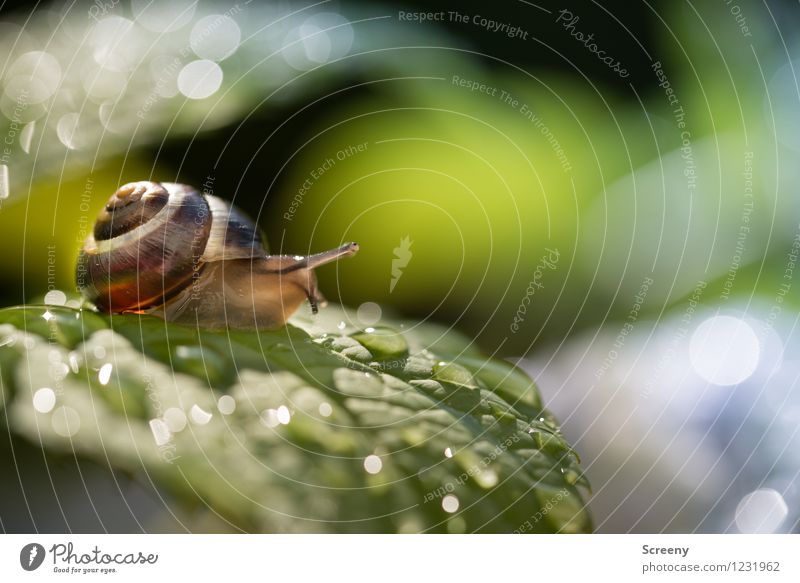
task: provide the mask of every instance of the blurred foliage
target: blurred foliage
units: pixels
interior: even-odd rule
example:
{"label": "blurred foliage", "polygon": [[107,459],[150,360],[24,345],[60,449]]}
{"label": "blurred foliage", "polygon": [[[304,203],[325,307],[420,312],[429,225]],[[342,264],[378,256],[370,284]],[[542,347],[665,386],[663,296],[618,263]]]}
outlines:
{"label": "blurred foliage", "polygon": [[[296,188],[346,144],[369,143],[369,149],[322,172],[289,224],[277,213],[271,215],[271,231],[285,229],[286,247],[301,245],[310,230],[323,247],[345,238],[369,242],[360,258],[337,273],[344,301],[356,303],[369,298],[423,314],[434,310],[507,353],[526,352],[539,338],[560,339],[571,331],[610,318],[625,318],[645,277],[654,279],[642,312],[656,314],[677,304],[700,281],[728,283],[727,297],[762,294],[771,299],[776,289],[763,281],[765,273],[780,274],[800,223],[800,201],[791,194],[797,181],[796,148],[787,147],[798,125],[785,123],[798,94],[775,84],[773,77],[788,56],[782,40],[770,32],[770,14],[753,9],[746,14],[753,37],[746,42],[724,4],[661,7],[657,48],[649,54],[660,63],[676,101],[671,103],[652,68],[646,88],[600,85],[578,73],[526,72],[488,57],[461,63],[427,64],[426,72],[440,79],[411,82],[333,111],[293,161],[286,184]],[[557,269],[545,273],[518,335],[509,327],[535,277],[536,265],[552,248],[562,255]],[[392,250],[405,235],[414,240],[414,256],[393,292],[389,287]],[[456,84],[459,78],[486,85],[474,93]],[[560,147],[570,162],[568,171],[556,153]],[[333,286],[332,274],[322,274],[322,283]],[[532,121],[522,107],[536,115]]]}
{"label": "blurred foliage", "polygon": [[[591,525],[578,486],[588,486],[578,466],[576,454],[565,443],[552,416],[543,409],[538,390],[527,375],[510,364],[483,356],[463,336],[435,325],[392,322],[378,329],[357,330],[348,324],[356,315],[330,306],[316,319],[295,318],[295,324],[274,332],[200,332],[144,316],[105,316],[63,308],[30,306],[0,310],[0,376],[5,429],[51,452],[71,452],[117,471],[127,472],[171,495],[177,506],[164,510],[186,516],[209,509],[222,521],[216,528],[266,532],[526,532],[589,532]],[[445,494],[458,497],[457,512],[442,509]],[[380,457],[379,472],[367,472],[370,456]],[[53,387],[55,404],[41,396],[42,387]],[[222,400],[223,395],[234,398],[235,410]]]}
{"label": "blurred foliage", "polygon": [[[752,214],[731,295],[748,295],[761,288],[759,271],[744,269],[759,262],[777,270],[796,231],[800,209],[796,197],[784,196],[798,179],[792,146],[793,125],[780,123],[796,100],[774,81],[787,55],[762,11],[747,12],[752,38],[742,44],[739,28],[719,17],[725,6],[662,7],[649,55],[660,62],[685,114],[697,187],[689,189],[682,132],[656,74],[647,68],[634,85],[603,77],[602,84],[574,69],[526,70],[469,50],[469,41],[437,29],[369,19],[387,13],[387,7],[348,4],[329,31],[333,51],[324,66],[298,65],[291,30],[328,9],[250,6],[232,16],[243,30],[240,50],[220,64],[226,76],[219,94],[202,101],[167,95],[153,103],[143,121],[133,114],[147,95],[132,88],[150,84],[155,59],[187,49],[188,30],[150,39],[152,46],[130,74],[129,88],[112,97],[117,118],[85,132],[86,143],[66,152],[49,123],[35,122],[35,157],[17,150],[11,174],[16,202],[0,201],[0,243],[26,261],[7,263],[0,274],[9,301],[36,300],[47,286],[71,290],[76,228],[87,177],[95,183],[89,195],[90,216],[119,184],[131,179],[184,180],[198,186],[211,175],[216,193],[249,210],[266,230],[272,250],[293,253],[320,250],[353,238],[363,246],[359,260],[319,273],[326,294],[352,305],[369,300],[415,315],[457,322],[460,328],[507,355],[527,352],[535,343],[610,317],[624,317],[645,276],[656,279],[642,311],[654,314],[674,305],[700,281],[724,280],[731,265],[743,222],[746,154],[753,151]],[[560,251],[558,268],[545,272],[517,334],[509,329],[548,248]],[[33,19],[15,53],[36,48],[37,34],[54,16],[43,13]],[[412,241],[410,260],[392,289],[394,250],[406,236]],[[87,25],[68,13],[65,37],[55,36],[52,47],[73,47],[76,28]],[[84,83],[90,94],[83,116],[111,103]],[[55,282],[49,270],[48,244],[56,247]],[[56,94],[56,111],[70,111],[72,101]],[[486,85],[486,90],[471,91],[457,83],[461,79]],[[156,143],[161,154],[154,164],[142,157]],[[273,17],[276,25],[263,30],[251,24]],[[214,11],[215,3],[198,7],[197,17]]]}
{"label": "blurred foliage", "polygon": [[[406,83],[404,94],[362,101],[336,113],[322,126],[329,127],[302,151],[286,183],[299,184],[310,178],[313,184],[290,222],[277,213],[270,215],[271,232],[285,230],[286,249],[302,245],[309,232],[323,244],[339,238],[366,241],[357,265],[344,265],[336,275],[343,283],[343,297],[354,303],[368,298],[412,311],[446,306],[443,317],[463,319],[470,330],[484,325],[489,338],[510,340],[518,351],[526,349],[550,307],[558,305],[561,324],[566,324],[585,294],[584,286],[565,286],[568,277],[587,277],[574,271],[581,218],[603,181],[619,177],[656,156],[655,148],[639,147],[626,159],[624,136],[644,132],[646,122],[632,112],[608,113],[599,95],[586,96],[576,84],[564,81],[544,87],[481,69],[459,69],[449,77],[437,82]],[[547,273],[533,300],[545,309],[530,315],[519,338],[509,338],[509,326],[534,275],[535,266],[548,249],[558,250],[561,258],[556,270]],[[393,292],[389,287],[392,250],[406,235],[413,240],[413,257]],[[487,83],[497,96],[474,94],[453,84],[453,76]],[[337,155],[354,143],[368,143],[364,151],[338,162]],[[516,107],[500,101],[504,90],[517,102]],[[318,171],[328,158],[337,161],[329,170]],[[321,274],[322,281],[331,285],[331,274]],[[592,120],[592,127],[582,127],[586,119]],[[559,159],[558,149],[568,153]]]}

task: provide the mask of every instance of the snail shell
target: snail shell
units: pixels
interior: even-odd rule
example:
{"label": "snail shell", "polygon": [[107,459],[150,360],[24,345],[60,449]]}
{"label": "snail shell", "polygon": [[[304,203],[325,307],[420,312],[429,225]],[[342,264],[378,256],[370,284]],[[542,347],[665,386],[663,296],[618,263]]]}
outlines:
{"label": "snail shell", "polygon": [[358,246],[354,243],[311,256],[269,255],[253,222],[227,202],[214,196],[204,195],[188,185],[142,181],[126,184],[115,192],[99,215],[79,254],[76,272],[77,285],[84,297],[105,313],[133,312],[153,314],[169,321],[214,328],[275,328],[282,325],[307,298],[314,313],[323,300],[318,290],[313,268],[357,252]]}

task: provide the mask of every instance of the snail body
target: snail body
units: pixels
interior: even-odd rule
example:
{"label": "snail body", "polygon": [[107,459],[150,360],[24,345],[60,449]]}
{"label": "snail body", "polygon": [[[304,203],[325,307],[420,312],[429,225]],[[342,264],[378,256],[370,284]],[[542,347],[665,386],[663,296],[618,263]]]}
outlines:
{"label": "snail body", "polygon": [[152,314],[169,321],[211,328],[276,328],[281,326],[308,299],[314,314],[323,300],[318,290],[314,268],[358,251],[358,245],[350,243],[329,251],[307,256],[269,255],[254,223],[236,208],[220,198],[202,194],[192,187],[180,184],[142,181],[126,184],[115,192],[99,215],[79,254],[76,272],[77,285],[84,297],[101,311],[112,314],[130,312]]}

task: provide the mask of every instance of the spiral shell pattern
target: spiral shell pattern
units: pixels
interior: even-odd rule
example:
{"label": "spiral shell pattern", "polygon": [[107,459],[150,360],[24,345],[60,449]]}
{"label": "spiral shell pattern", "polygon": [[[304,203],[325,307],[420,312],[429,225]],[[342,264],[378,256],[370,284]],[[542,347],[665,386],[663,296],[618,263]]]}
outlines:
{"label": "spiral shell pattern", "polygon": [[135,182],[120,187],[99,215],[93,233],[89,235],[79,255],[76,273],[78,286],[82,293],[102,311],[111,313],[142,310],[161,303],[187,285],[203,266],[202,257],[207,245],[212,228],[212,214],[207,200],[193,188],[184,185],[152,182]]}

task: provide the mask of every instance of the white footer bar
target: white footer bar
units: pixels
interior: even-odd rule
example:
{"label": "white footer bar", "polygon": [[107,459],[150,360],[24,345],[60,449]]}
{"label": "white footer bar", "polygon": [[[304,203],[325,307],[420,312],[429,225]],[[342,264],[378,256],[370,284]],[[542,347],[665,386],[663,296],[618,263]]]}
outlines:
{"label": "white footer bar", "polygon": [[798,561],[800,539],[795,535],[529,535],[341,535],[0,535],[0,582],[61,580],[125,582],[158,581],[244,581],[236,577],[257,576],[259,581],[389,582],[460,581],[549,581],[611,580],[616,581],[800,581]]}

